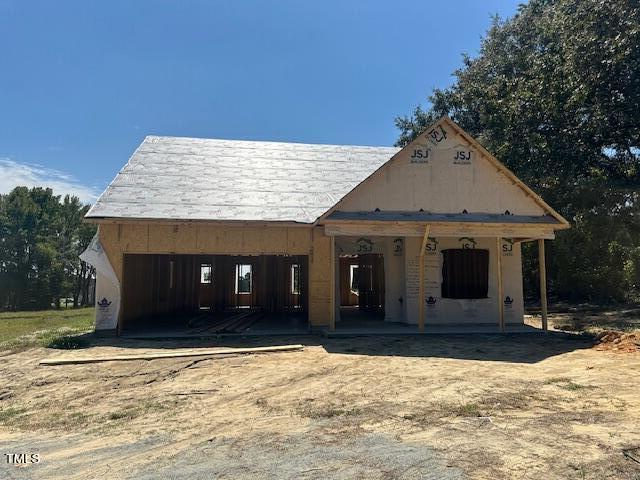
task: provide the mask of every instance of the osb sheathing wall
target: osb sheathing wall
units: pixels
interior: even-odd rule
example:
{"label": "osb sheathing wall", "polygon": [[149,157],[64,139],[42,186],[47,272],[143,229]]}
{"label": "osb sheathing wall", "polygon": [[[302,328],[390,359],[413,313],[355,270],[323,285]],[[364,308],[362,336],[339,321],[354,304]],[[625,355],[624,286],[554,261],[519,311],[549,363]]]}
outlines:
{"label": "osb sheathing wall", "polygon": [[[414,143],[403,150],[390,162],[362,183],[340,201],[335,208],[342,211],[373,211],[377,208],[383,211],[417,211],[421,209],[434,213],[459,213],[463,211],[502,214],[507,210],[513,215],[541,215],[546,213],[539,203],[492,163],[484,153],[474,146],[442,119],[436,128],[420,136]],[[430,132],[434,132],[438,141],[430,142]]]}
{"label": "osb sheathing wall", "polygon": [[330,238],[323,233],[323,228],[316,227],[240,226],[242,227],[198,224],[111,223],[102,223],[99,228],[100,240],[121,283],[123,271],[123,254],[130,253],[170,254],[184,254],[277,255],[309,255],[309,320],[312,325],[325,325],[329,324],[330,306]]}

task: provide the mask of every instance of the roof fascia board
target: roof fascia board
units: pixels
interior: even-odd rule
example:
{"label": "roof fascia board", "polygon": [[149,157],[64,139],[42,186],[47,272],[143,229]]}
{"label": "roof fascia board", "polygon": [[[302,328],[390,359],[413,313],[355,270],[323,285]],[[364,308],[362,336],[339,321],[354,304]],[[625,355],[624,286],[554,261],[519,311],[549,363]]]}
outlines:
{"label": "roof fascia board", "polygon": [[306,223],[287,221],[242,220],[210,220],[204,219],[200,220],[178,219],[159,219],[137,218],[103,217],[83,218],[84,223],[99,224],[142,224],[147,225],[151,224],[158,225],[191,225],[195,224],[200,225],[233,226],[237,227],[240,226],[261,226],[294,227],[307,228],[316,226],[312,223]]}

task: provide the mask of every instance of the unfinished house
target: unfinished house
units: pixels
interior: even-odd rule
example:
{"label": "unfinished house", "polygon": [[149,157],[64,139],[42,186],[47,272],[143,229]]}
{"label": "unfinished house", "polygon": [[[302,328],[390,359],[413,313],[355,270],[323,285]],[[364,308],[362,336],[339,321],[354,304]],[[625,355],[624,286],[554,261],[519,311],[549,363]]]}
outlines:
{"label": "unfinished house", "polygon": [[522,327],[524,314],[521,243],[538,241],[543,316],[546,321],[544,241],[553,239],[555,230],[568,228],[568,222],[450,119],[444,117],[404,148],[320,145],[147,136],[86,216],[89,221],[99,223],[99,233],[85,256],[97,267],[96,328],[129,332],[198,334],[330,331],[428,332],[455,325],[502,331]]}

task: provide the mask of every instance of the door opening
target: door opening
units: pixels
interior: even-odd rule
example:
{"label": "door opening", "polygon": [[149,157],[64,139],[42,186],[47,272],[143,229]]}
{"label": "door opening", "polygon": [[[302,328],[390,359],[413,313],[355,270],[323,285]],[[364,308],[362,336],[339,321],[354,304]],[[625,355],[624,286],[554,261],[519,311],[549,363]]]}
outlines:
{"label": "door opening", "polygon": [[371,318],[384,317],[385,305],[385,288],[384,259],[382,254],[342,255],[339,260],[340,270],[340,297],[341,317],[358,314],[358,316]]}

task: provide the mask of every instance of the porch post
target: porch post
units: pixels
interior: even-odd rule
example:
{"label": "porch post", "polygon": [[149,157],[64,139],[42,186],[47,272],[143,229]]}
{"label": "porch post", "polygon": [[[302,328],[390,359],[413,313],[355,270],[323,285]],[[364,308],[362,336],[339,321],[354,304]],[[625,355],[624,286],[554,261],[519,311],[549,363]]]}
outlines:
{"label": "porch post", "polygon": [[497,275],[498,299],[499,315],[498,324],[501,332],[505,332],[504,311],[504,305],[503,301],[504,293],[503,285],[502,266],[502,237],[497,237],[496,242],[496,263]]}
{"label": "porch post", "polygon": [[542,323],[543,332],[548,333],[547,305],[547,289],[546,272],[545,249],[544,239],[538,239],[539,280],[540,284],[541,307]]}
{"label": "porch post", "polygon": [[425,326],[425,321],[424,317],[425,309],[425,284],[424,286],[425,251],[426,246],[430,229],[430,225],[428,223],[425,227],[423,238],[419,255],[419,314],[418,323],[419,331],[423,333]]}
{"label": "porch post", "polygon": [[330,303],[329,330],[334,332],[335,328],[335,310],[336,306],[335,301],[335,276],[336,272],[335,265],[335,236],[331,235],[330,238]]}

